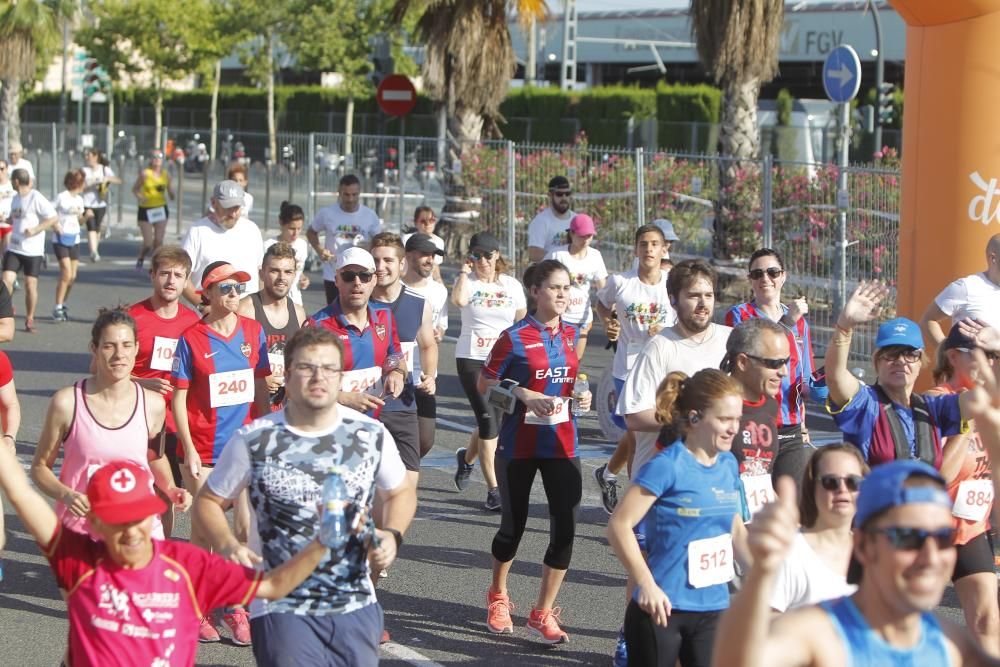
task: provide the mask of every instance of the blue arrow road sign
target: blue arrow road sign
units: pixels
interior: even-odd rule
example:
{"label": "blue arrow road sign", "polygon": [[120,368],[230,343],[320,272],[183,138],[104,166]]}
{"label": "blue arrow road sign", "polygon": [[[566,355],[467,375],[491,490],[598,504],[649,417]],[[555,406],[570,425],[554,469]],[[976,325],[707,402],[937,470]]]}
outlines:
{"label": "blue arrow road sign", "polygon": [[857,94],[860,86],[861,72],[860,60],[857,53],[851,46],[842,45],[835,48],[826,58],[823,69],[823,85],[829,99],[837,103],[845,103],[851,101]]}

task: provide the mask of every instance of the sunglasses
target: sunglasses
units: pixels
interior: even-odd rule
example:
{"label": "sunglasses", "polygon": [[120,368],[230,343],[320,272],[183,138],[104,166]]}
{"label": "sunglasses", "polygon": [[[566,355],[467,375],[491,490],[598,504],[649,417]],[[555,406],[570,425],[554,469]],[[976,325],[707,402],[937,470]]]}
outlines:
{"label": "sunglasses", "polygon": [[363,283],[369,283],[373,278],[375,274],[371,272],[367,272],[363,271],[361,272],[345,270],[340,273],[341,278],[348,283],[353,283],[357,277]]}
{"label": "sunglasses", "polygon": [[867,532],[883,534],[888,540],[894,549],[906,551],[917,551],[923,548],[926,541],[930,538],[934,539],[939,550],[947,549],[954,546],[955,532],[953,528],[944,528],[932,531],[917,528],[903,527],[888,527],[879,529],[873,529]]}
{"label": "sunglasses", "polygon": [[787,365],[789,361],[790,357],[782,358],[765,358],[753,355],[747,354],[747,357],[758,362],[766,368],[773,370],[777,370]]}
{"label": "sunglasses", "polygon": [[765,274],[772,279],[776,279],[785,273],[783,269],[776,267],[770,267],[766,269],[754,269],[749,271],[748,275],[751,280],[759,280],[763,278]]}
{"label": "sunglasses", "polygon": [[552,197],[563,198],[567,198],[572,196],[572,191],[551,191]]}
{"label": "sunglasses", "polygon": [[[984,354],[989,361],[995,361],[1000,358],[1000,354],[991,351],[987,351],[983,350]],[[960,347],[953,348],[960,352],[967,354],[972,354],[974,350],[972,349]]]}
{"label": "sunglasses", "polygon": [[246,283],[229,283],[218,285],[219,294],[226,296],[235,291],[237,295],[245,293],[246,288]]}
{"label": "sunglasses", "polygon": [[891,362],[895,362],[902,358],[906,363],[915,363],[921,360],[922,356],[922,350],[910,348],[896,348],[882,351],[879,355],[881,359]]}
{"label": "sunglasses", "polygon": [[491,260],[494,256],[493,250],[488,252],[470,252],[470,258],[476,261],[483,259],[487,260]]}
{"label": "sunglasses", "polygon": [[848,492],[857,492],[863,480],[862,476],[854,475],[838,476],[832,475],[822,475],[819,479],[822,488],[831,492],[839,490],[842,481]]}

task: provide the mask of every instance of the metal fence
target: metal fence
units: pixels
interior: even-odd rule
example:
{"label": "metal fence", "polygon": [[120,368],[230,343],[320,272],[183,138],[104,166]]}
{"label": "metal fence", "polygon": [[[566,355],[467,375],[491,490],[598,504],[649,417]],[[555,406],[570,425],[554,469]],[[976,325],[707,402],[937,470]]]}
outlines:
{"label": "metal fence", "polygon": [[[599,247],[611,272],[626,269],[632,265],[634,229],[661,216],[672,221],[681,240],[674,245],[674,258],[720,256],[720,250],[736,260],[716,262],[722,276],[721,300],[729,302],[750,298],[744,259],[754,249],[768,244],[782,252],[788,273],[786,296],[807,295],[816,344],[821,350],[833,324],[838,297],[864,278],[879,278],[895,284],[899,212],[899,173],[894,163],[849,166],[846,192],[837,198],[839,169],[829,164],[777,161],[769,157],[736,163],[711,155],[593,146],[582,140],[566,144],[540,144],[487,141],[456,147],[434,138],[280,132],[276,160],[249,162],[249,189],[255,196],[253,218],[266,230],[275,228],[281,200],[302,204],[308,215],[336,201],[337,181],[346,173],[356,174],[362,182],[362,198],[392,230],[405,229],[417,205],[428,205],[438,211],[452,256],[457,257],[471,232],[488,228],[505,242],[507,255],[520,267],[526,262],[527,226],[534,215],[547,205],[547,182],[553,175],[565,174],[573,186],[573,209],[589,213],[599,225]],[[90,142],[110,155],[112,166],[126,184],[112,191],[111,220],[130,229],[135,203],[130,191],[148,150],[169,140],[179,149],[194,149],[208,141],[208,129],[165,127],[158,142],[152,127],[140,126],[96,127]],[[187,159],[167,162],[180,197],[170,208],[177,232],[205,213],[213,184],[222,178],[234,147],[221,137],[219,161]],[[53,124],[22,124],[22,140],[35,167],[40,190],[53,196],[60,190],[64,171],[82,163],[78,152],[56,150],[59,145],[76,146],[80,140],[70,132],[64,140]],[[243,133],[239,136],[248,155],[263,155],[268,135]],[[854,349],[862,359],[871,353],[871,332]],[[716,219],[724,221],[725,234],[715,234]],[[0,138],[6,147],[7,132],[0,126]],[[723,239],[724,246],[713,248],[713,239]]]}

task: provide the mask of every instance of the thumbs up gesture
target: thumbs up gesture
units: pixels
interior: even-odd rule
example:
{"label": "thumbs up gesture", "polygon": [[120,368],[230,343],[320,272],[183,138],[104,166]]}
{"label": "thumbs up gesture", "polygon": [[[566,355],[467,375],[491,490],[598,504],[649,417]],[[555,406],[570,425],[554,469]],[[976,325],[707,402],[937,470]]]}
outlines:
{"label": "thumbs up gesture", "polygon": [[777,570],[787,554],[799,529],[799,515],[795,482],[789,476],[781,476],[776,483],[777,500],[768,504],[754,516],[753,522],[748,527],[748,545],[753,558],[754,567],[770,572]]}

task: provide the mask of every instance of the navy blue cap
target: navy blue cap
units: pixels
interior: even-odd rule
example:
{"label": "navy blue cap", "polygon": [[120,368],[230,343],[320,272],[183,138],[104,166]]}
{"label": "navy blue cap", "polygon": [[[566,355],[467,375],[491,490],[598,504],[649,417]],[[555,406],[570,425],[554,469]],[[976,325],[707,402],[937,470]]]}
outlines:
{"label": "navy blue cap", "polygon": [[[902,505],[921,503],[935,504],[950,510],[953,504],[950,497],[944,489],[945,481],[936,469],[921,461],[913,460],[888,462],[874,467],[862,483],[857,501],[854,525],[860,527],[873,516],[883,511]],[[905,481],[914,476],[927,477],[938,482],[942,488],[930,486],[905,487]]]}

